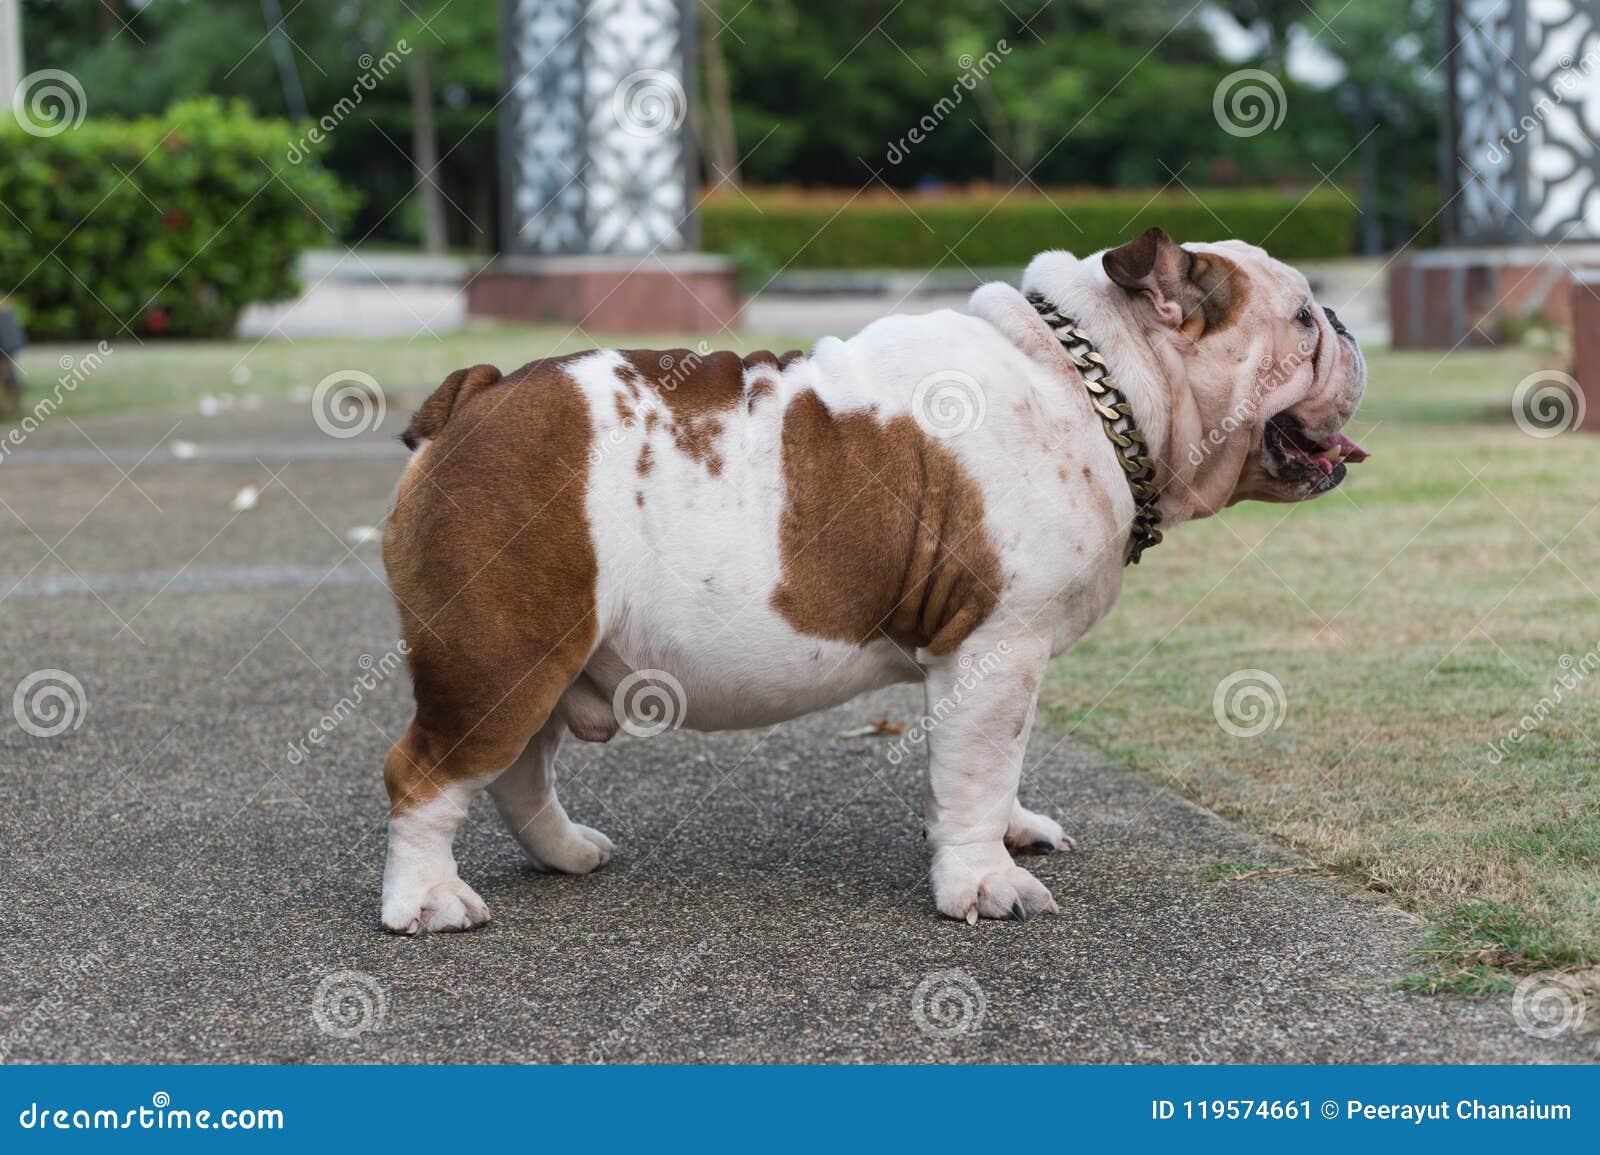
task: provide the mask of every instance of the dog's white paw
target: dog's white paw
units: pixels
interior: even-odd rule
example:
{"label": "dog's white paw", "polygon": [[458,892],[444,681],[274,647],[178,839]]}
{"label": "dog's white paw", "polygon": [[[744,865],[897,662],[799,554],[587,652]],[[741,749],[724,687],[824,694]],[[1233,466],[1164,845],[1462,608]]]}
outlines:
{"label": "dog's white paw", "polygon": [[1067,836],[1059,823],[1045,815],[1030,811],[1015,804],[1004,839],[1006,846],[1015,853],[1032,853],[1039,854],[1070,850],[1075,846],[1074,840]]}
{"label": "dog's white paw", "polygon": [[604,833],[590,827],[569,821],[549,835],[542,832],[538,839],[525,842],[525,849],[531,861],[536,867],[550,871],[572,874],[586,874],[604,866],[616,847]]}
{"label": "dog's white paw", "polygon": [[466,931],[487,923],[491,917],[486,904],[474,890],[458,878],[445,879],[425,889],[385,895],[382,908],[382,921],[385,929],[395,933],[413,935],[420,933]]}
{"label": "dog's white paw", "polygon": [[932,870],[932,886],[937,907],[945,916],[974,923],[980,918],[1021,920],[1044,912],[1059,913],[1059,908],[1048,889],[1029,872],[1017,866],[1000,843],[939,848],[935,851]]}

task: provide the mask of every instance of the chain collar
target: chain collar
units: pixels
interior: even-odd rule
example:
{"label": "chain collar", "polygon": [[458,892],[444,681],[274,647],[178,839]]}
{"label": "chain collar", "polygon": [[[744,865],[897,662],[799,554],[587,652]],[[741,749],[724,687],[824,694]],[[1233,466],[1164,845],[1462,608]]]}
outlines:
{"label": "chain collar", "polygon": [[1057,339],[1080,372],[1094,408],[1102,422],[1104,432],[1113,445],[1137,505],[1125,564],[1138,564],[1144,549],[1162,542],[1155,467],[1144,438],[1133,417],[1131,406],[1112,378],[1107,363],[1074,318],[1063,314],[1039,292],[1029,292],[1026,297],[1046,324],[1055,332]]}

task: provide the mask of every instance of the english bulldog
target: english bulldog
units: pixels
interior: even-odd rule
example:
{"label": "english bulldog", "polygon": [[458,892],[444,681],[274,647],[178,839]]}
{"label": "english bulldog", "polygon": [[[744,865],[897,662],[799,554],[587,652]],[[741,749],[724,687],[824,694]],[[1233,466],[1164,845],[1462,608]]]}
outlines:
{"label": "english bulldog", "polygon": [[1155,470],[1151,512],[1167,528],[1246,499],[1297,502],[1331,491],[1365,452],[1341,432],[1363,396],[1367,368],[1355,340],[1296,270],[1239,241],[1181,246],[1157,229],[1082,260],[1060,250],[1036,256],[1018,288],[994,282],[975,291],[967,310],[882,318],[847,340],[823,338],[808,355],[604,349],[538,360],[506,376],[487,364],[452,372],[416,413],[403,439],[412,450],[384,534],[384,558],[408,647],[416,713],[383,767],[391,808],[380,920],[394,933],[467,930],[490,921],[489,907],[458,873],[452,840],[474,797],[485,789],[535,867],[582,874],[604,865],[615,849],[606,834],[571,819],[556,796],[555,759],[563,738],[604,743],[630,721],[628,695],[645,686],[676,725],[705,730],[769,726],[896,682],[925,686],[930,763],[924,827],[935,907],[954,920],[1021,918],[1058,910],[1050,891],[1012,855],[1071,847],[1060,823],[1017,803],[1019,777],[1045,667],[1110,611],[1120,592],[1139,500],[1084,374],[1041,311],[1068,317],[1102,357]]}

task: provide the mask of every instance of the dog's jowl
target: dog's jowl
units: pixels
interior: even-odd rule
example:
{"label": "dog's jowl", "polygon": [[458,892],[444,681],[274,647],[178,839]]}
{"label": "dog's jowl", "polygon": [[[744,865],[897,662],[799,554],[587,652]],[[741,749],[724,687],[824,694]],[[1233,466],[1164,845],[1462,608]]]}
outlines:
{"label": "dog's jowl", "polygon": [[467,929],[489,920],[487,904],[458,874],[451,843],[472,799],[485,788],[532,861],[542,869],[585,874],[608,861],[611,840],[568,817],[556,795],[554,756],[562,740],[607,741],[629,719],[617,705],[637,678],[670,679],[675,722],[699,730],[761,726],[827,707],[891,682],[922,682],[929,700],[927,822],[935,905],[952,919],[1019,918],[1057,909],[1050,892],[1011,855],[1069,848],[1060,824],[1017,805],[1018,778],[1044,668],[1113,607],[1126,567],[1173,526],[1243,499],[1299,501],[1333,489],[1366,453],[1341,432],[1362,397],[1366,373],[1358,346],[1294,270],[1239,241],[1181,246],[1155,228],[1119,248],[1082,259],[1052,251],[1033,259],[1019,289],[996,282],[975,292],[967,311],[885,318],[847,340],[824,339],[808,354],[601,350],[537,361],[506,375],[485,364],[451,374],[417,412],[404,438],[414,453],[398,487],[383,550],[408,647],[417,710],[383,769],[392,807],[381,921],[398,933]]}

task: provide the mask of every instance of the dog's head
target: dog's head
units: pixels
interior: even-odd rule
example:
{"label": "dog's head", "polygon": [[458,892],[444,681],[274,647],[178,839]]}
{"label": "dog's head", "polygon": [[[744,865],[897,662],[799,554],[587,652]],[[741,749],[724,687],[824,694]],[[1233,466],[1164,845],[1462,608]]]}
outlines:
{"label": "dog's head", "polygon": [[1347,463],[1362,461],[1368,454],[1341,432],[1359,404],[1365,388],[1366,364],[1355,340],[1331,309],[1318,305],[1304,276],[1259,248],[1237,241],[1180,246],[1157,227],[1101,257],[1104,273],[1124,294],[1121,312],[1143,330],[1171,392],[1171,424],[1166,455],[1169,474],[1164,504],[1172,503],[1180,517],[1203,516],[1240,500],[1300,501],[1331,491],[1345,479]]}

